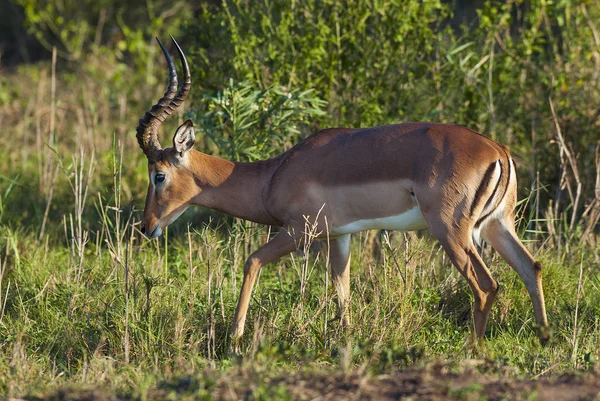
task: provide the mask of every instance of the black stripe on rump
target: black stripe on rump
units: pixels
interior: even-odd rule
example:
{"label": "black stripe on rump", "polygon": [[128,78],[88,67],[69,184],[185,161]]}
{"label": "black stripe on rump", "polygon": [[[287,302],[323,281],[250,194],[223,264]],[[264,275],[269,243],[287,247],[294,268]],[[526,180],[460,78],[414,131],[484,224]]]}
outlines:
{"label": "black stripe on rump", "polygon": [[[505,181],[503,193],[498,202],[488,213],[483,216],[479,218],[475,225],[476,228],[479,228],[483,221],[489,217],[501,203],[505,196],[508,191],[508,188],[510,184],[511,170],[512,169],[511,164],[511,160],[507,154],[508,166],[508,172],[507,177]],[[491,202],[495,195],[496,191],[500,184],[503,180],[502,179],[504,171],[504,166],[502,162],[500,162],[501,168],[500,177],[497,185],[489,199],[484,208],[488,206],[489,202]]]}
{"label": "black stripe on rump", "polygon": [[[490,183],[492,176],[496,166],[497,161],[490,165],[484,174],[479,186],[476,191],[473,201],[471,204],[470,212],[470,216],[473,216],[476,208],[482,200],[483,195],[485,191],[488,187]],[[488,199],[491,199],[497,190],[498,184],[501,181],[499,180],[495,187],[491,197]]]}

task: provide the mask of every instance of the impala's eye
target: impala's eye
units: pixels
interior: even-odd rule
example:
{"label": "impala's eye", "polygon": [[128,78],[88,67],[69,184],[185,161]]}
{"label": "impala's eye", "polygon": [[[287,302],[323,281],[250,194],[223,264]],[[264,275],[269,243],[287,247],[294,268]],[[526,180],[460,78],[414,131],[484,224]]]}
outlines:
{"label": "impala's eye", "polygon": [[163,173],[156,173],[155,178],[155,182],[158,183],[162,183],[165,179],[165,174]]}

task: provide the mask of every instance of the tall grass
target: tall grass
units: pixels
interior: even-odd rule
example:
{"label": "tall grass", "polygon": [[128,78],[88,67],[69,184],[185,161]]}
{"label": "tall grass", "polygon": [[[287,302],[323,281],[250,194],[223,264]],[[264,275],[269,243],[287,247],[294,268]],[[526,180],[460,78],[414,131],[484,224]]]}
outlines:
{"label": "tall grass", "polygon": [[[341,327],[334,289],[329,282],[327,241],[314,242],[317,227],[307,221],[305,248],[262,270],[251,302],[247,332],[241,344],[243,359],[227,354],[227,332],[236,306],[244,260],[270,236],[270,229],[205,211],[188,211],[162,238],[147,241],[138,230],[146,182],[145,161],[132,134],[136,116],[143,114],[137,105],[158,97],[161,88],[135,91],[119,101],[100,84],[84,79],[72,81],[57,78],[53,65],[19,71],[14,80],[20,101],[1,107],[2,131],[11,133],[0,142],[0,157],[5,161],[0,170],[0,393],[10,396],[33,394],[65,384],[100,384],[142,396],[164,378],[195,374],[208,367],[217,369],[248,368],[269,375],[300,369],[338,369],[368,373],[387,372],[440,360],[488,359],[487,368],[506,374],[534,376],[597,368],[600,345],[600,267],[596,232],[581,232],[569,211],[535,209],[535,191],[544,190],[541,182],[520,210],[521,227],[535,227],[534,231],[522,233],[543,265],[547,307],[553,334],[549,346],[541,349],[534,333],[532,304],[518,276],[488,248],[481,249],[487,263],[503,289],[492,312],[484,346],[476,347],[470,342],[472,293],[439,246],[427,233],[361,233],[352,239],[350,328]],[[165,123],[165,134],[176,122]],[[564,163],[570,164],[566,150]]]}

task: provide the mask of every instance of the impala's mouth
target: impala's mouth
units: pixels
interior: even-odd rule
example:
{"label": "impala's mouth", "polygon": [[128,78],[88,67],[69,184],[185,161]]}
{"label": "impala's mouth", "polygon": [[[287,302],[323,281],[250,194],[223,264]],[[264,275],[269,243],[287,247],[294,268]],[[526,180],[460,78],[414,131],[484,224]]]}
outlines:
{"label": "impala's mouth", "polygon": [[151,232],[146,230],[145,226],[141,229],[143,235],[144,234],[147,238],[152,239],[159,237],[162,233],[163,231],[161,227],[157,225]]}
{"label": "impala's mouth", "polygon": [[156,238],[163,234],[161,233],[163,232],[161,227],[157,226],[152,232],[149,236],[149,238]]}
{"label": "impala's mouth", "polygon": [[162,226],[167,227],[186,211],[189,206],[190,205],[186,204],[177,209],[168,216],[166,222],[164,218],[158,220],[154,220],[155,224],[153,229],[147,229],[148,226],[144,225],[141,230],[142,234],[143,234],[150,239],[156,238],[163,234],[164,229],[160,227]]}

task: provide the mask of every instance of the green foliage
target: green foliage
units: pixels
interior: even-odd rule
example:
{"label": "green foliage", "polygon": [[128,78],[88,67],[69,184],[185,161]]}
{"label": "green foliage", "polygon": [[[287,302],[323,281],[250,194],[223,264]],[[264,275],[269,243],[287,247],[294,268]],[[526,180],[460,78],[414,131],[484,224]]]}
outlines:
{"label": "green foliage", "polygon": [[[3,106],[7,105],[11,99],[12,95],[14,95],[9,92],[9,85],[8,85],[6,77],[0,77],[0,107]],[[1,59],[2,54],[0,52],[0,61]]]}
{"label": "green foliage", "polygon": [[3,193],[0,193],[0,225],[2,222],[2,218],[5,211],[5,206],[8,201],[12,191],[14,190],[15,186],[19,185],[18,181],[19,177],[11,178],[0,175],[0,180],[5,181],[8,183]]}
{"label": "green foliage", "polygon": [[333,1],[308,1],[298,2],[262,0],[258,2],[241,0],[224,2],[218,18],[213,16],[192,28],[191,33],[202,37],[205,30],[227,30],[226,39],[219,47],[219,51],[207,56],[223,70],[233,70],[237,79],[249,79],[264,87],[274,85],[287,87],[314,88],[318,96],[329,101],[329,125],[345,124],[367,126],[400,119],[417,105],[411,91],[417,80],[429,70],[429,56],[437,45],[439,25],[449,13],[449,7],[438,1],[393,1],[384,3],[376,1],[350,1],[345,4]]}
{"label": "green foliage", "polygon": [[[81,7],[81,3],[77,1],[57,1],[19,0],[18,4],[24,8],[27,24],[31,33],[48,49],[53,48],[49,41],[49,36],[55,36],[64,47],[61,56],[76,59],[81,56],[85,42],[91,39],[92,31],[90,24],[91,15],[96,16],[102,6],[101,2],[90,2],[87,7]],[[91,8],[95,3],[99,6]]]}
{"label": "green foliage", "polygon": [[190,15],[193,8],[187,1],[178,1],[154,0],[148,1],[132,0],[115,2],[114,0],[87,1],[71,0],[59,1],[37,0],[14,0],[23,8],[27,30],[49,51],[56,46],[59,57],[75,61],[84,60],[83,69],[88,64],[95,68],[93,60],[88,57],[90,52],[96,57],[116,58],[121,62],[135,65],[138,73],[148,83],[154,83],[147,78],[152,75],[152,66],[158,53],[153,47],[148,46],[154,36],[166,37],[168,32],[177,36],[179,28]]}
{"label": "green foliage", "polygon": [[270,157],[299,140],[301,126],[312,126],[315,120],[324,116],[322,109],[326,102],[314,97],[312,90],[287,92],[280,88],[272,87],[260,90],[247,80],[236,84],[230,80],[228,86],[215,96],[204,96],[203,113],[197,109],[190,112],[194,120],[198,122],[206,135],[216,144],[222,157],[242,161],[254,161]]}

